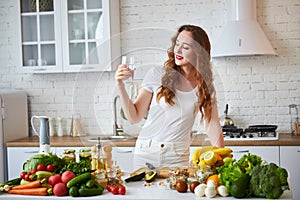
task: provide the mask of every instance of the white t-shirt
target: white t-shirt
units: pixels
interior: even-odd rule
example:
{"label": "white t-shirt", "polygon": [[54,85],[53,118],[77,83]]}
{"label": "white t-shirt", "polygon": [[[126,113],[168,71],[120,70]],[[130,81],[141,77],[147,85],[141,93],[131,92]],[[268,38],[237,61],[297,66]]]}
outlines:
{"label": "white t-shirt", "polygon": [[147,119],[139,135],[139,138],[150,138],[155,141],[172,142],[182,142],[189,145],[191,141],[191,132],[197,112],[195,112],[196,108],[197,98],[196,94],[197,90],[197,87],[191,91],[187,92],[176,90],[174,99],[172,100],[176,103],[172,106],[164,102],[166,101],[162,98],[157,102],[156,96],[160,86],[161,86],[161,79],[165,72],[163,67],[154,67],[147,73],[144,79],[142,87],[146,90],[153,93],[153,98],[152,98]]}

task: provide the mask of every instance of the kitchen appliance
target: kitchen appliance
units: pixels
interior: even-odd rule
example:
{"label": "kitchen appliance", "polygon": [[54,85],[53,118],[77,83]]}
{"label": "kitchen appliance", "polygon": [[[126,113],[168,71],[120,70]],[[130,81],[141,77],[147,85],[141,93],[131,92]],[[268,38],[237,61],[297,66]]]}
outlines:
{"label": "kitchen appliance", "polygon": [[71,120],[71,124],[70,135],[74,137],[79,136],[84,136],[86,135],[83,128],[83,124],[82,119],[80,114],[76,114],[78,115],[73,115]]}
{"label": "kitchen appliance", "polygon": [[278,140],[278,133],[276,132],[277,126],[278,125],[251,125],[244,129],[240,128],[238,128],[235,126],[224,126],[222,127],[224,138],[224,140]]}
{"label": "kitchen appliance", "polygon": [[235,123],[233,119],[232,118],[228,116],[228,104],[226,104],[224,114],[226,115],[223,117],[221,117],[221,125],[224,126],[234,126],[234,122]]}
{"label": "kitchen appliance", "polygon": [[[31,125],[35,134],[39,136],[40,149],[40,153],[44,153],[46,154],[50,153],[50,142],[49,125],[49,117],[45,116],[35,116],[35,115],[31,117]],[[38,119],[40,124],[39,133],[37,132],[35,127],[34,124],[34,119]]]}
{"label": "kitchen appliance", "polygon": [[272,47],[266,36],[257,21],[256,10],[256,0],[228,0],[230,4],[229,13],[230,11],[229,18],[219,38],[215,42],[212,47],[212,57],[235,56],[264,55],[276,55],[276,53]]}
{"label": "kitchen appliance", "polygon": [[6,182],[8,177],[7,156],[7,150],[5,144],[6,142],[17,139],[29,136],[28,121],[28,109],[27,96],[25,92],[21,91],[0,91],[0,107],[1,105],[0,114],[0,143],[1,141],[0,148],[0,183]]}

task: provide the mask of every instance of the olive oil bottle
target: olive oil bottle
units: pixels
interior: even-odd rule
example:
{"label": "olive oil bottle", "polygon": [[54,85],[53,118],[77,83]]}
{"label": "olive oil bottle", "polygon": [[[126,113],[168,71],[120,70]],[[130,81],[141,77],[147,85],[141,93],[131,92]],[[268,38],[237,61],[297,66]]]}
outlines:
{"label": "olive oil bottle", "polygon": [[92,156],[92,160],[91,162],[92,166],[92,170],[95,170],[95,178],[98,182],[102,182],[105,181],[106,177],[107,164],[107,160],[103,152],[102,153],[102,148],[100,142],[100,138],[98,138],[98,142],[95,146],[94,151]]}

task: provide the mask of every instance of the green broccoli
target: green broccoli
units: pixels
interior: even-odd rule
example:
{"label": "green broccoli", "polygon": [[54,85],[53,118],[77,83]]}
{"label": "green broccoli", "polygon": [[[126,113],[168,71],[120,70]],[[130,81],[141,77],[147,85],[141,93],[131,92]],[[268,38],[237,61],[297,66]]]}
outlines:
{"label": "green broccoli", "polygon": [[261,197],[269,199],[278,199],[282,194],[285,190],[289,190],[288,182],[287,181],[288,175],[287,171],[283,168],[279,167],[275,164],[273,163],[268,163],[270,164],[262,165],[258,165],[253,168],[250,174],[250,191],[252,196]]}

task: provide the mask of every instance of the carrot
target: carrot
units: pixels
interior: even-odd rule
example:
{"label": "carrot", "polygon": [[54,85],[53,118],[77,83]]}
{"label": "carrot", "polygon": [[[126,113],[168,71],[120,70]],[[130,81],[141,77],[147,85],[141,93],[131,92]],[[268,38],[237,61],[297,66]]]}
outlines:
{"label": "carrot", "polygon": [[29,183],[22,185],[18,185],[11,188],[13,190],[22,189],[37,188],[41,186],[40,180],[36,180],[34,181],[33,181]]}
{"label": "carrot", "polygon": [[46,187],[40,187],[38,188],[34,188],[18,189],[11,189],[7,192],[10,194],[29,195],[44,196],[48,196],[47,189]]}

